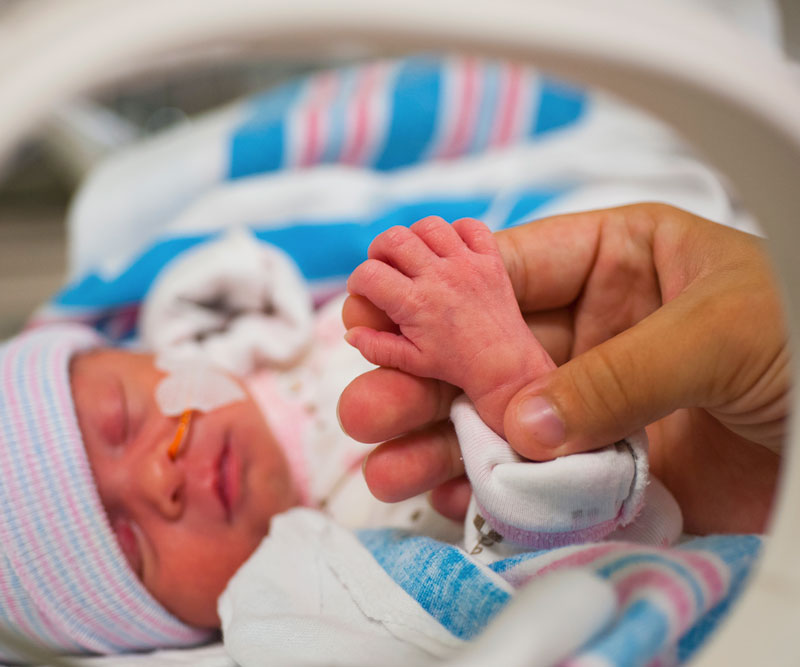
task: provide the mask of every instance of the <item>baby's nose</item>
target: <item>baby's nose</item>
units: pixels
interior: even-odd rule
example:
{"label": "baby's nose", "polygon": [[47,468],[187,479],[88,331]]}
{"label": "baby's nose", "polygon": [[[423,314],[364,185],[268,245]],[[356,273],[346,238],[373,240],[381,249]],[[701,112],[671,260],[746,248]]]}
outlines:
{"label": "baby's nose", "polygon": [[166,446],[157,446],[152,448],[142,460],[139,472],[139,485],[142,496],[160,515],[169,520],[174,520],[180,517],[184,510],[185,498],[185,474],[181,460],[174,460],[168,455]]}

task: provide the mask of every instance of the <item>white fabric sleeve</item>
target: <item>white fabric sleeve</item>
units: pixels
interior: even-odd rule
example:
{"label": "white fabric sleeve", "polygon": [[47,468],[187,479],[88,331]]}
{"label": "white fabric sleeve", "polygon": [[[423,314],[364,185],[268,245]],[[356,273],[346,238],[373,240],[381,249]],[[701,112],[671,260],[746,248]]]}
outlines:
{"label": "white fabric sleeve", "polygon": [[466,470],[473,489],[473,511],[466,517],[467,551],[479,546],[485,547],[503,541],[530,549],[551,548],[563,545],[603,539],[617,529],[632,523],[642,507],[648,482],[647,440],[644,430],[597,451],[572,455],[545,462],[535,462],[523,459],[499,436],[482,421],[470,400],[461,395],[452,405],[451,416],[460,444]]}

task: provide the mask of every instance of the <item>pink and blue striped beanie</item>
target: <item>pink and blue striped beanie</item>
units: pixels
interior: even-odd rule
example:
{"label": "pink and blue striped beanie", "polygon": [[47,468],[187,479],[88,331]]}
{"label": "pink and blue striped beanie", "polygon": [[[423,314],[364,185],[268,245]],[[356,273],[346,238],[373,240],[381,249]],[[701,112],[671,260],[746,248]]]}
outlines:
{"label": "pink and blue striped beanie", "polygon": [[[67,654],[94,653],[105,654],[165,647],[179,647],[197,644],[208,638],[208,633],[187,626],[165,610],[145,588],[128,565],[110,527],[85,452],[70,389],[69,362],[75,353],[105,344],[91,329],[76,325],[54,325],[27,332],[0,345],[0,621],[5,635],[12,634],[55,652]],[[0,660],[19,660],[20,656],[0,643]]]}

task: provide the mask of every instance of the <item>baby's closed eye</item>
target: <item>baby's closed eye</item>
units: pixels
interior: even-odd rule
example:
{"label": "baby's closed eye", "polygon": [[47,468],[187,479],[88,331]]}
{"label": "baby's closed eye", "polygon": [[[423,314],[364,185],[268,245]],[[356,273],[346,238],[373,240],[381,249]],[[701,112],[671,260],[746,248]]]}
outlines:
{"label": "baby's closed eye", "polygon": [[129,419],[127,403],[123,383],[118,380],[113,384],[115,385],[104,398],[100,407],[100,421],[99,426],[101,435],[108,444],[121,447],[126,441],[129,434]]}

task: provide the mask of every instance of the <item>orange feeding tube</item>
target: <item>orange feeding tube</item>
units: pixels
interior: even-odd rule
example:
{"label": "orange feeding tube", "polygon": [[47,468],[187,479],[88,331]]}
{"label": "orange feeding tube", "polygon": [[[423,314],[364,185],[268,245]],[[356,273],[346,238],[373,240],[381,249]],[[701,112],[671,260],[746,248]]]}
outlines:
{"label": "orange feeding tube", "polygon": [[184,440],[188,431],[193,413],[193,410],[185,410],[180,417],[176,434],[167,451],[167,454],[170,459],[174,461],[177,457]]}

